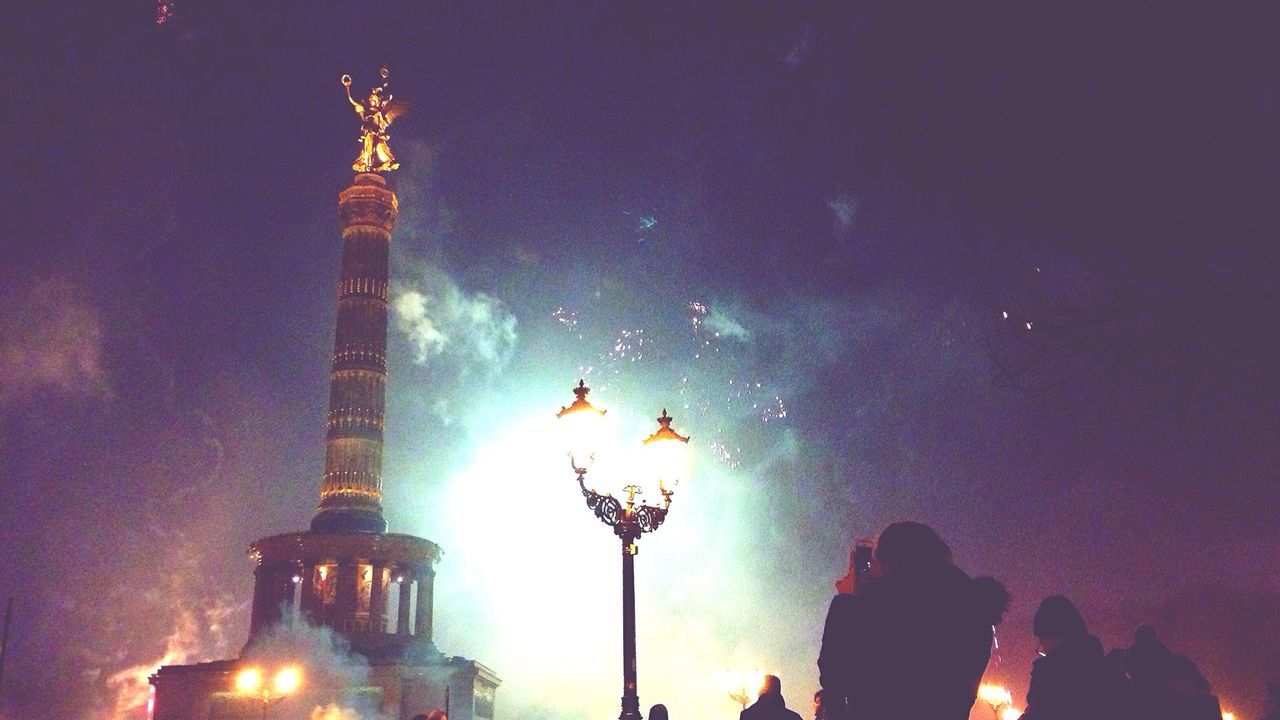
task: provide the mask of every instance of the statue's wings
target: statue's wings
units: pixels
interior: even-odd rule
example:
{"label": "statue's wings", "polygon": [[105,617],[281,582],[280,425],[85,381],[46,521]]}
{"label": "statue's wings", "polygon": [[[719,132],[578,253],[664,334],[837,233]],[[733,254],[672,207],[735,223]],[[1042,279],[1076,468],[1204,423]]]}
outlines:
{"label": "statue's wings", "polygon": [[392,124],[396,119],[403,116],[408,113],[411,108],[411,103],[403,100],[395,99],[390,102],[384,107],[383,112],[388,125]]}

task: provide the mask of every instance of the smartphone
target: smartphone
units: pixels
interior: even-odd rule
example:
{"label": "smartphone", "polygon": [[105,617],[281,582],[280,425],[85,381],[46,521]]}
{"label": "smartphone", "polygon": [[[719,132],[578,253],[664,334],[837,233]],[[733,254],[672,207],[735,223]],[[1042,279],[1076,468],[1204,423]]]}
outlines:
{"label": "smartphone", "polygon": [[862,581],[870,577],[874,551],[874,541],[868,540],[860,540],[855,544],[854,557],[854,567],[855,575],[860,584]]}

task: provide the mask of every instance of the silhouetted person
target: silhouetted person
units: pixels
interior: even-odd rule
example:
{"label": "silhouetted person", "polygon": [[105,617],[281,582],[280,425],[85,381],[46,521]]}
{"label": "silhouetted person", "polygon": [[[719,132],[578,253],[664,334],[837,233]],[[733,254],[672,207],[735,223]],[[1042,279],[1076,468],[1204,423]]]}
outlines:
{"label": "silhouetted person", "polygon": [[1128,681],[1119,664],[1105,656],[1100,641],[1088,633],[1084,619],[1072,602],[1060,594],[1046,598],[1040,605],[1033,619],[1033,630],[1045,654],[1034,662],[1023,720],[1077,720],[1081,718],[1128,718],[1130,709]]}
{"label": "silhouetted person", "polygon": [[1124,668],[1132,682],[1134,709],[1137,716],[1165,718],[1170,720],[1220,719],[1220,708],[1217,698],[1212,695],[1210,685],[1192,661],[1187,657],[1173,654],[1157,637],[1154,628],[1144,624],[1137,628],[1133,645],[1123,652]]}
{"label": "silhouetted person", "polygon": [[740,720],[802,720],[798,714],[787,708],[781,690],[781,681],[777,676],[765,674],[757,701],[740,713]]}
{"label": "silhouetted person", "polygon": [[668,710],[664,704],[655,704],[649,709],[648,720],[669,720]]}
{"label": "silhouetted person", "polygon": [[1212,694],[1209,682],[1188,657],[1181,655],[1174,655],[1171,660],[1169,686],[1174,696],[1174,710],[1170,715],[1171,720],[1221,720],[1221,708],[1218,698]]}
{"label": "silhouetted person", "polygon": [[868,720],[896,717],[924,720],[967,720],[991,651],[993,626],[999,623],[1010,598],[1002,585],[990,578],[971,579],[951,562],[951,551],[930,527],[916,522],[899,522],[888,526],[877,541],[872,578],[851,583],[848,576],[837,583],[842,592],[833,599],[828,614],[818,661],[824,708],[829,717]]}
{"label": "silhouetted person", "polygon": [[1265,714],[1262,720],[1280,720],[1280,682],[1268,682],[1266,687],[1268,695],[1265,707]]}
{"label": "silhouetted person", "polygon": [[1154,629],[1149,625],[1143,624],[1136,629],[1132,646],[1122,653],[1124,668],[1132,683],[1136,709],[1153,711],[1164,703],[1163,697],[1167,692],[1168,671],[1172,655],[1166,646],[1158,640]]}

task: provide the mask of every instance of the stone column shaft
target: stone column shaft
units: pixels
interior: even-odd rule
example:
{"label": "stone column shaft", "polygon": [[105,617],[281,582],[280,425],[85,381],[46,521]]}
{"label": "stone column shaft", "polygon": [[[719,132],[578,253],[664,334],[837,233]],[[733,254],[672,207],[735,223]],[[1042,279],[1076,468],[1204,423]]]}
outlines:
{"label": "stone column shaft", "polygon": [[315,586],[316,567],[314,563],[303,564],[302,575],[302,581],[299,588],[300,595],[300,614],[309,622],[319,625],[320,603],[319,589]]}
{"label": "stone column shaft", "polygon": [[406,636],[410,634],[410,617],[411,591],[412,577],[407,574],[402,574],[403,579],[400,583],[399,592],[399,600],[397,616],[397,625],[396,634],[402,636]]}
{"label": "stone column shaft", "polygon": [[377,561],[373,561],[371,570],[372,578],[370,597],[370,630],[379,633],[385,632],[385,615],[386,605],[383,582],[385,571],[383,564]]}
{"label": "stone column shaft", "polygon": [[326,424],[326,458],[318,511],[312,522],[312,532],[386,532],[381,506],[383,429],[386,375],[387,296],[389,243],[398,214],[398,200],[380,176],[362,173],[338,196],[344,246],[339,287],[329,406]]}
{"label": "stone column shaft", "polygon": [[417,603],[415,615],[415,636],[423,640],[431,641],[433,630],[433,606],[434,602],[433,589],[434,571],[429,569],[418,575],[417,584]]}
{"label": "stone column shaft", "polygon": [[284,564],[263,564],[256,567],[254,594],[251,615],[251,635],[281,620],[283,603],[291,601],[293,588],[292,578],[294,569],[292,565]]}
{"label": "stone column shaft", "polygon": [[360,581],[358,564],[350,560],[340,560],[336,568],[337,578],[335,605],[336,614],[343,624],[343,630],[347,629],[356,612],[358,587]]}

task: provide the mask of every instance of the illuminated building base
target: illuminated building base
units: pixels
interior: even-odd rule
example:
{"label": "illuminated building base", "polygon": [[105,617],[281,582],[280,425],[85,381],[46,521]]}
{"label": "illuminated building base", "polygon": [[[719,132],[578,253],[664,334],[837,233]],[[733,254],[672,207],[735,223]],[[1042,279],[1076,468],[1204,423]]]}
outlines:
{"label": "illuminated building base", "polygon": [[[347,689],[348,697],[358,696],[363,706],[377,706],[384,715],[404,720],[448,706],[450,720],[485,720],[493,717],[495,692],[499,681],[492,671],[475,661],[454,657],[427,664],[400,662],[371,663],[368,685]],[[162,667],[151,679],[155,692],[154,720],[257,720],[263,716],[260,700],[235,692],[235,678],[244,660],[223,660],[191,665]],[[294,707],[287,715],[300,714]],[[280,703],[291,702],[286,696]]]}
{"label": "illuminated building base", "polygon": [[[254,542],[249,551],[256,565],[250,636],[240,658],[192,665],[162,667],[150,680],[155,689],[154,720],[226,720],[261,717],[262,701],[235,691],[237,671],[253,664],[254,649],[282,625],[298,623],[330,629],[369,665],[368,686],[344,689],[347,696],[358,695],[359,705],[379,708],[384,715],[404,720],[448,706],[451,720],[491,720],[499,679],[489,668],[469,659],[444,656],[433,644],[434,565],[441,551],[433,542],[415,536],[385,533],[300,533],[271,536]],[[305,679],[307,658],[297,658]]]}

